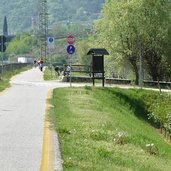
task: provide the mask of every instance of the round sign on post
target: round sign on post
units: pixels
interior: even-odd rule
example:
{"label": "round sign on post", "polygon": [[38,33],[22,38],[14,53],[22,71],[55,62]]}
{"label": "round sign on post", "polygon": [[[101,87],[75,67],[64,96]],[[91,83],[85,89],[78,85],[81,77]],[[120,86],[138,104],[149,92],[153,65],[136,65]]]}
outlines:
{"label": "round sign on post", "polygon": [[75,47],[74,46],[70,44],[70,45],[67,46],[67,52],[70,54],[74,54],[75,50]]}
{"label": "round sign on post", "polygon": [[48,37],[48,42],[49,44],[53,44],[54,42],[54,37]]}
{"label": "round sign on post", "polygon": [[67,37],[67,40],[68,44],[74,44],[75,40],[75,37],[70,35],[70,36]]}

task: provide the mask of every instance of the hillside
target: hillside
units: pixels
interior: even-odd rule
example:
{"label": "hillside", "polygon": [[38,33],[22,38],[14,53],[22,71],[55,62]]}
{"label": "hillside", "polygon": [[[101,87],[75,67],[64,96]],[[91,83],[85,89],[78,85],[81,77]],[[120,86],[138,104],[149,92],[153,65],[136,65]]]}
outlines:
{"label": "hillside", "polygon": [[[73,22],[75,21],[80,22],[91,21],[98,18],[100,14],[102,6],[105,0],[92,0],[94,1],[88,0],[49,0],[48,3],[49,25],[51,27],[60,22]],[[25,1],[23,0],[19,0],[15,1],[11,0],[5,1],[6,0],[1,0],[0,13],[0,29],[1,27],[2,29],[4,16],[7,16],[9,31],[10,34],[20,31],[30,30],[32,25],[32,16],[36,21],[38,14],[38,1],[30,0]]]}
{"label": "hillside", "polygon": [[165,138],[152,126],[151,122],[147,121],[147,115],[145,114],[151,113],[149,106],[154,105],[152,107],[153,113],[156,113],[155,106],[160,106],[163,111],[168,104],[168,112],[170,107],[170,97],[166,94],[162,94],[162,100],[165,104],[164,107],[157,102],[161,97],[158,92],[142,90],[128,89],[87,87],[81,88],[58,88],[54,90],[52,102],[52,107],[50,112],[53,122],[58,133],[61,146],[61,150],[64,170],[69,171],[81,170],[92,171],[126,171],[130,170],[143,171],[171,171],[171,146],[167,143]]}

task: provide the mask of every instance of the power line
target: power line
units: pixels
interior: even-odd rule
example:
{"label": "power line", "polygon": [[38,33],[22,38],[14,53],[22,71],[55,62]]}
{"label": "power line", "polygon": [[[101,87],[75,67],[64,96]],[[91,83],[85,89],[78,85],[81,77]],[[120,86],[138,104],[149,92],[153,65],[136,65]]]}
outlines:
{"label": "power line", "polygon": [[40,58],[44,60],[46,63],[47,47],[47,43],[48,27],[48,15],[47,4],[47,0],[39,0],[39,4],[38,8],[39,13],[38,17],[39,23],[38,36],[40,51]]}

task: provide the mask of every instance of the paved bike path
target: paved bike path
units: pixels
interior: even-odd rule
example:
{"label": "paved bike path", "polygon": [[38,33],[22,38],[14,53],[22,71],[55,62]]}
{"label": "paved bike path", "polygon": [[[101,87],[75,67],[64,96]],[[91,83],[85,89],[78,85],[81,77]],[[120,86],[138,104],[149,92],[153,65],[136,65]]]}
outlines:
{"label": "paved bike path", "polygon": [[9,89],[2,93],[0,93],[0,171],[37,171],[40,169],[42,154],[43,139],[44,129],[45,111],[46,105],[46,99],[49,89],[57,86],[55,82],[53,84],[49,82],[44,82],[42,79],[42,72],[36,68],[31,70],[30,70],[16,76],[11,81],[12,85]]}

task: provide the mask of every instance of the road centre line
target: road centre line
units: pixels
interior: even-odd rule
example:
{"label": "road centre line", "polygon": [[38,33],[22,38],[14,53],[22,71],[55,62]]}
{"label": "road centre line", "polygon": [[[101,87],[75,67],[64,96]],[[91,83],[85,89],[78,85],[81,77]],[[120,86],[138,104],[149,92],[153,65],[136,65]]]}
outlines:
{"label": "road centre line", "polygon": [[41,162],[40,171],[51,171],[55,170],[55,159],[54,142],[54,132],[50,127],[50,123],[48,119],[48,115],[49,105],[48,101],[52,96],[52,90],[50,90],[49,89],[47,98],[46,103],[45,117],[44,130],[43,144],[42,153],[42,157]]}

